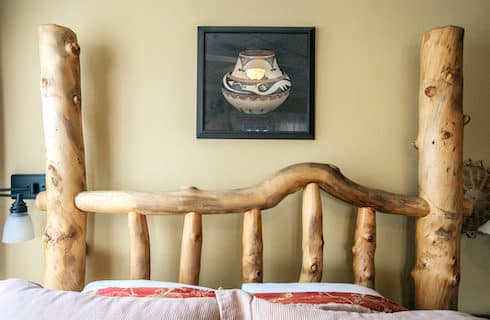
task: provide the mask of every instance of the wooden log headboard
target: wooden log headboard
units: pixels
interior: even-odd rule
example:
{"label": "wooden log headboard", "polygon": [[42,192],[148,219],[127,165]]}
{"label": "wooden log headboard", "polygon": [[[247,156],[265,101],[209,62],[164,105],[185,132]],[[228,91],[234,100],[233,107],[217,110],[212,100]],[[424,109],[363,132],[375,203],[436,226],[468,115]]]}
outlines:
{"label": "wooden log headboard", "polygon": [[462,112],[462,76],[463,28],[451,26],[432,30],[423,35],[421,51],[419,109],[419,134],[414,146],[419,152],[419,196],[407,196],[369,188],[358,184],[345,177],[337,167],[329,164],[311,163],[296,164],[283,169],[268,179],[252,187],[223,191],[205,191],[192,187],[174,192],[151,193],[128,191],[85,191],[84,147],[81,121],[80,50],[75,33],[67,28],[55,25],[42,25],[39,29],[41,72],[41,90],[47,158],[47,192],[39,194],[36,203],[40,209],[47,211],[47,222],[44,241],[46,259],[45,272],[45,287],[66,290],[80,290],[84,286],[86,249],[85,244],[86,215],[90,212],[102,213],[127,214],[130,242],[130,278],[135,279],[150,279],[150,247],[146,215],[184,214],[185,218],[182,240],[179,282],[197,284],[199,279],[202,240],[202,215],[233,213],[243,214],[243,236],[242,277],[244,282],[261,282],[263,277],[262,212],[277,205],[286,195],[303,190],[302,224],[302,264],[299,282],[321,281],[323,262],[323,248],[321,190],[359,208],[353,249],[354,282],[369,287],[374,287],[375,268],[374,264],[376,225],[376,211],[416,217],[416,264],[412,273],[415,284],[415,307],[421,309],[455,309],[457,305],[457,292],[459,280],[459,249],[462,214],[471,214],[471,204],[463,200],[462,167],[463,126],[470,121]]}

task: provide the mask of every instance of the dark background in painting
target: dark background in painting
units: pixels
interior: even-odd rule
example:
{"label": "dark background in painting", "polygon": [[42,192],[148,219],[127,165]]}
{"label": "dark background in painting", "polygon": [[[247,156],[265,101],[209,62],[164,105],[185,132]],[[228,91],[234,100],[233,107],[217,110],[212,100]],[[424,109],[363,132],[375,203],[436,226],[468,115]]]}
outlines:
{"label": "dark background in painting", "polygon": [[[308,132],[309,128],[307,103],[308,93],[308,34],[266,33],[206,33],[205,37],[204,98],[204,130],[208,131],[257,132]],[[266,49],[274,51],[281,70],[289,75],[292,82],[292,86],[290,94],[286,101],[275,110],[263,115],[248,115],[237,110],[225,100],[221,92],[223,76],[234,68],[239,52],[247,49]]]}

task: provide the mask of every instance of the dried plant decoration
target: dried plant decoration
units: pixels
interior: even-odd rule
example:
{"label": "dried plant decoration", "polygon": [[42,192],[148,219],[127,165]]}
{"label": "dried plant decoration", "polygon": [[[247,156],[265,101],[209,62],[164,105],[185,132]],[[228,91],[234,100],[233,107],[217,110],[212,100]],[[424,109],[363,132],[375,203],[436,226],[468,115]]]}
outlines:
{"label": "dried plant decoration", "polygon": [[472,201],[473,205],[473,214],[470,216],[465,216],[463,220],[462,233],[472,238],[476,237],[477,231],[478,228],[489,220],[490,220],[490,168],[486,168],[481,160],[479,161],[473,161],[469,159],[464,162],[464,194],[466,198]]}

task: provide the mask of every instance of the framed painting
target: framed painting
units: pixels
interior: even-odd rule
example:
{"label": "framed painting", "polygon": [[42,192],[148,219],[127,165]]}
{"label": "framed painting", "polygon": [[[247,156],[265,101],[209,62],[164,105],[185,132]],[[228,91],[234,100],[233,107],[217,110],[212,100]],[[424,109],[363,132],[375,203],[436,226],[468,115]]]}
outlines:
{"label": "framed painting", "polygon": [[314,79],[315,57],[315,31],[313,27],[198,27],[197,137],[202,138],[259,139],[314,139]]}

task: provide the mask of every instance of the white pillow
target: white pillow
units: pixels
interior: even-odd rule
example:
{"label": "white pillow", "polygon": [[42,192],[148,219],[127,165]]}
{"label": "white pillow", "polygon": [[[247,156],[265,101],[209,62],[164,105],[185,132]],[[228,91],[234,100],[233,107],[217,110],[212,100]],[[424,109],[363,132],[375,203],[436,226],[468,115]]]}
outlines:
{"label": "white pillow", "polygon": [[372,289],[364,287],[359,285],[342,283],[243,283],[241,289],[250,293],[272,293],[295,292],[343,292],[365,294],[383,297],[380,293]]}
{"label": "white pillow", "polygon": [[214,291],[214,289],[209,288],[200,286],[190,285],[172,282],[166,282],[146,280],[101,280],[99,281],[94,281],[87,284],[84,288],[82,292],[94,291],[97,290],[110,287],[125,288],[149,287],[154,288],[172,288],[187,287],[205,290],[210,290]]}

